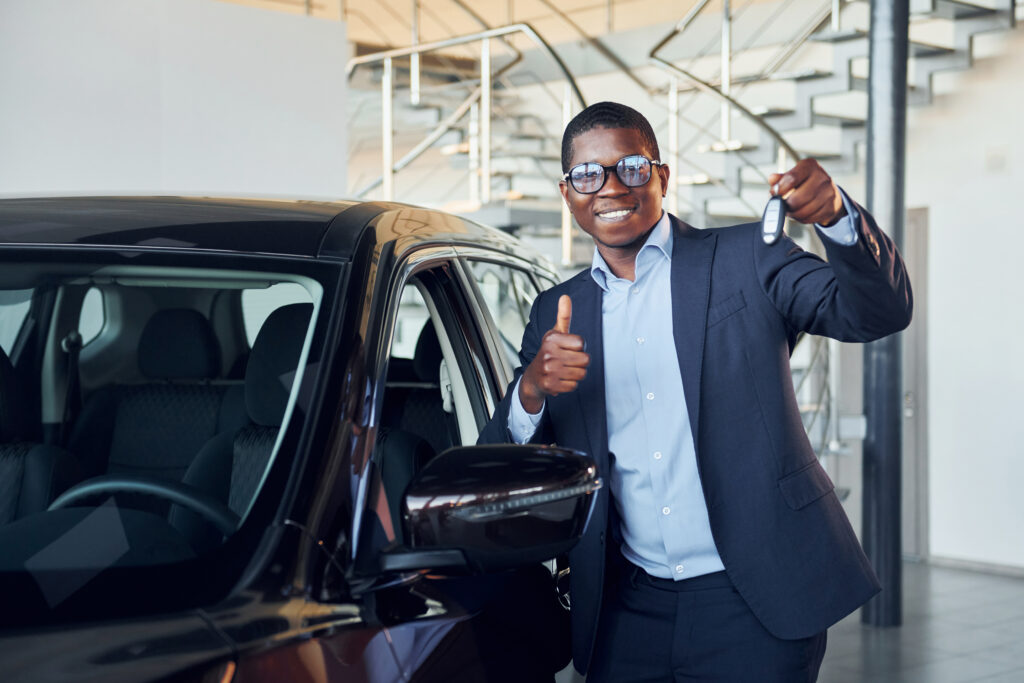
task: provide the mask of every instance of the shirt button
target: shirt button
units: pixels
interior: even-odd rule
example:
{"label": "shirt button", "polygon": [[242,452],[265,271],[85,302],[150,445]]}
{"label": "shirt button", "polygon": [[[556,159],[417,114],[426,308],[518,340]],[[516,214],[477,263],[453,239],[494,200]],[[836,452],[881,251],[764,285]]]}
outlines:
{"label": "shirt button", "polygon": [[645,338],[641,336],[642,337],[637,337],[636,342],[641,345],[645,343]]}
{"label": "shirt button", "polygon": [[681,564],[675,565],[675,569],[676,573],[683,573],[685,567]]}
{"label": "shirt button", "polygon": [[662,514],[665,515],[669,515],[671,511],[669,507],[667,506],[666,506],[662,508]]}
{"label": "shirt button", "polygon": [[653,454],[654,459],[659,460],[662,458],[662,452],[658,451]]}
{"label": "shirt button", "polygon": [[653,392],[649,392],[646,394],[646,398],[649,400],[653,400],[654,398],[654,394]]}
{"label": "shirt button", "polygon": [[631,290],[632,294],[638,294],[640,290],[639,291],[639,287],[633,287]]}

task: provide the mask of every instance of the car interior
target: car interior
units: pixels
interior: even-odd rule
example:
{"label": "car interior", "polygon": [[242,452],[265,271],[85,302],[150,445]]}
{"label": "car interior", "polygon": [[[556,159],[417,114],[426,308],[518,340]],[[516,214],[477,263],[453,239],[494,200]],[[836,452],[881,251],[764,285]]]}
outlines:
{"label": "car interior", "polygon": [[[280,431],[293,401],[323,289],[316,281],[296,274],[154,266],[25,262],[7,264],[0,279],[0,546],[14,549],[0,563],[14,570],[43,553],[91,512],[110,505],[119,513],[108,521],[128,535],[128,549],[111,561],[122,567],[198,557],[224,542],[247,516],[272,463]],[[481,306],[487,306],[500,334],[499,347],[489,351],[511,369],[536,287],[526,274],[495,263],[469,262],[459,288],[436,268],[416,273],[400,287],[380,354],[387,368],[382,397],[377,393],[377,434],[372,457],[379,474],[377,496],[386,499],[380,547],[401,541],[401,498],[416,471],[449,447],[473,443],[498,399],[494,388],[507,380],[494,377],[480,337]],[[74,567],[75,557],[61,560]]]}
{"label": "car interior", "polygon": [[[112,561],[120,565],[147,564],[198,555],[222,542],[247,515],[272,462],[281,426],[291,412],[322,291],[318,282],[300,275],[247,271],[92,264],[6,263],[0,281],[0,543],[6,550],[5,570],[41,557],[81,524],[90,511],[115,505],[130,547]],[[75,566],[75,557],[63,557],[64,565]]]}

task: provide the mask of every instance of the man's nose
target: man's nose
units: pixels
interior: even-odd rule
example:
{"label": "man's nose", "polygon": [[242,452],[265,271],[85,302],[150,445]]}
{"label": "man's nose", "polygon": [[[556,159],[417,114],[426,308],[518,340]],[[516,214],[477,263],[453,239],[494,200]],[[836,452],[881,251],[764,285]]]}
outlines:
{"label": "man's nose", "polygon": [[608,195],[615,196],[630,192],[631,188],[622,183],[616,171],[612,170],[607,176],[604,185],[598,192],[599,196]]}

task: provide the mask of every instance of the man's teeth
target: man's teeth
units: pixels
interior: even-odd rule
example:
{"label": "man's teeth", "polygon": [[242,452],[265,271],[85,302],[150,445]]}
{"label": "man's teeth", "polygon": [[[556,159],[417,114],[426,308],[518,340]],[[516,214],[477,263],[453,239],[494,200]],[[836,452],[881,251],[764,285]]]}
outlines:
{"label": "man's teeth", "polygon": [[632,211],[628,209],[622,209],[624,210],[619,210],[607,212],[603,212],[599,214],[602,218],[609,219],[616,219],[624,217]]}

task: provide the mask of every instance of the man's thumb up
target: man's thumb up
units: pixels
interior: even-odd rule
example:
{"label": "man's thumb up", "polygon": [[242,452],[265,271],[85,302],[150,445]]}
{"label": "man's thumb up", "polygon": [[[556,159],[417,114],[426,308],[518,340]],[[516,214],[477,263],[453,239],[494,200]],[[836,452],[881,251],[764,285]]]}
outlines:
{"label": "man's thumb up", "polygon": [[571,298],[567,295],[562,295],[559,299],[555,325],[553,329],[558,332],[565,334],[569,334],[570,325],[572,314],[572,303]]}

